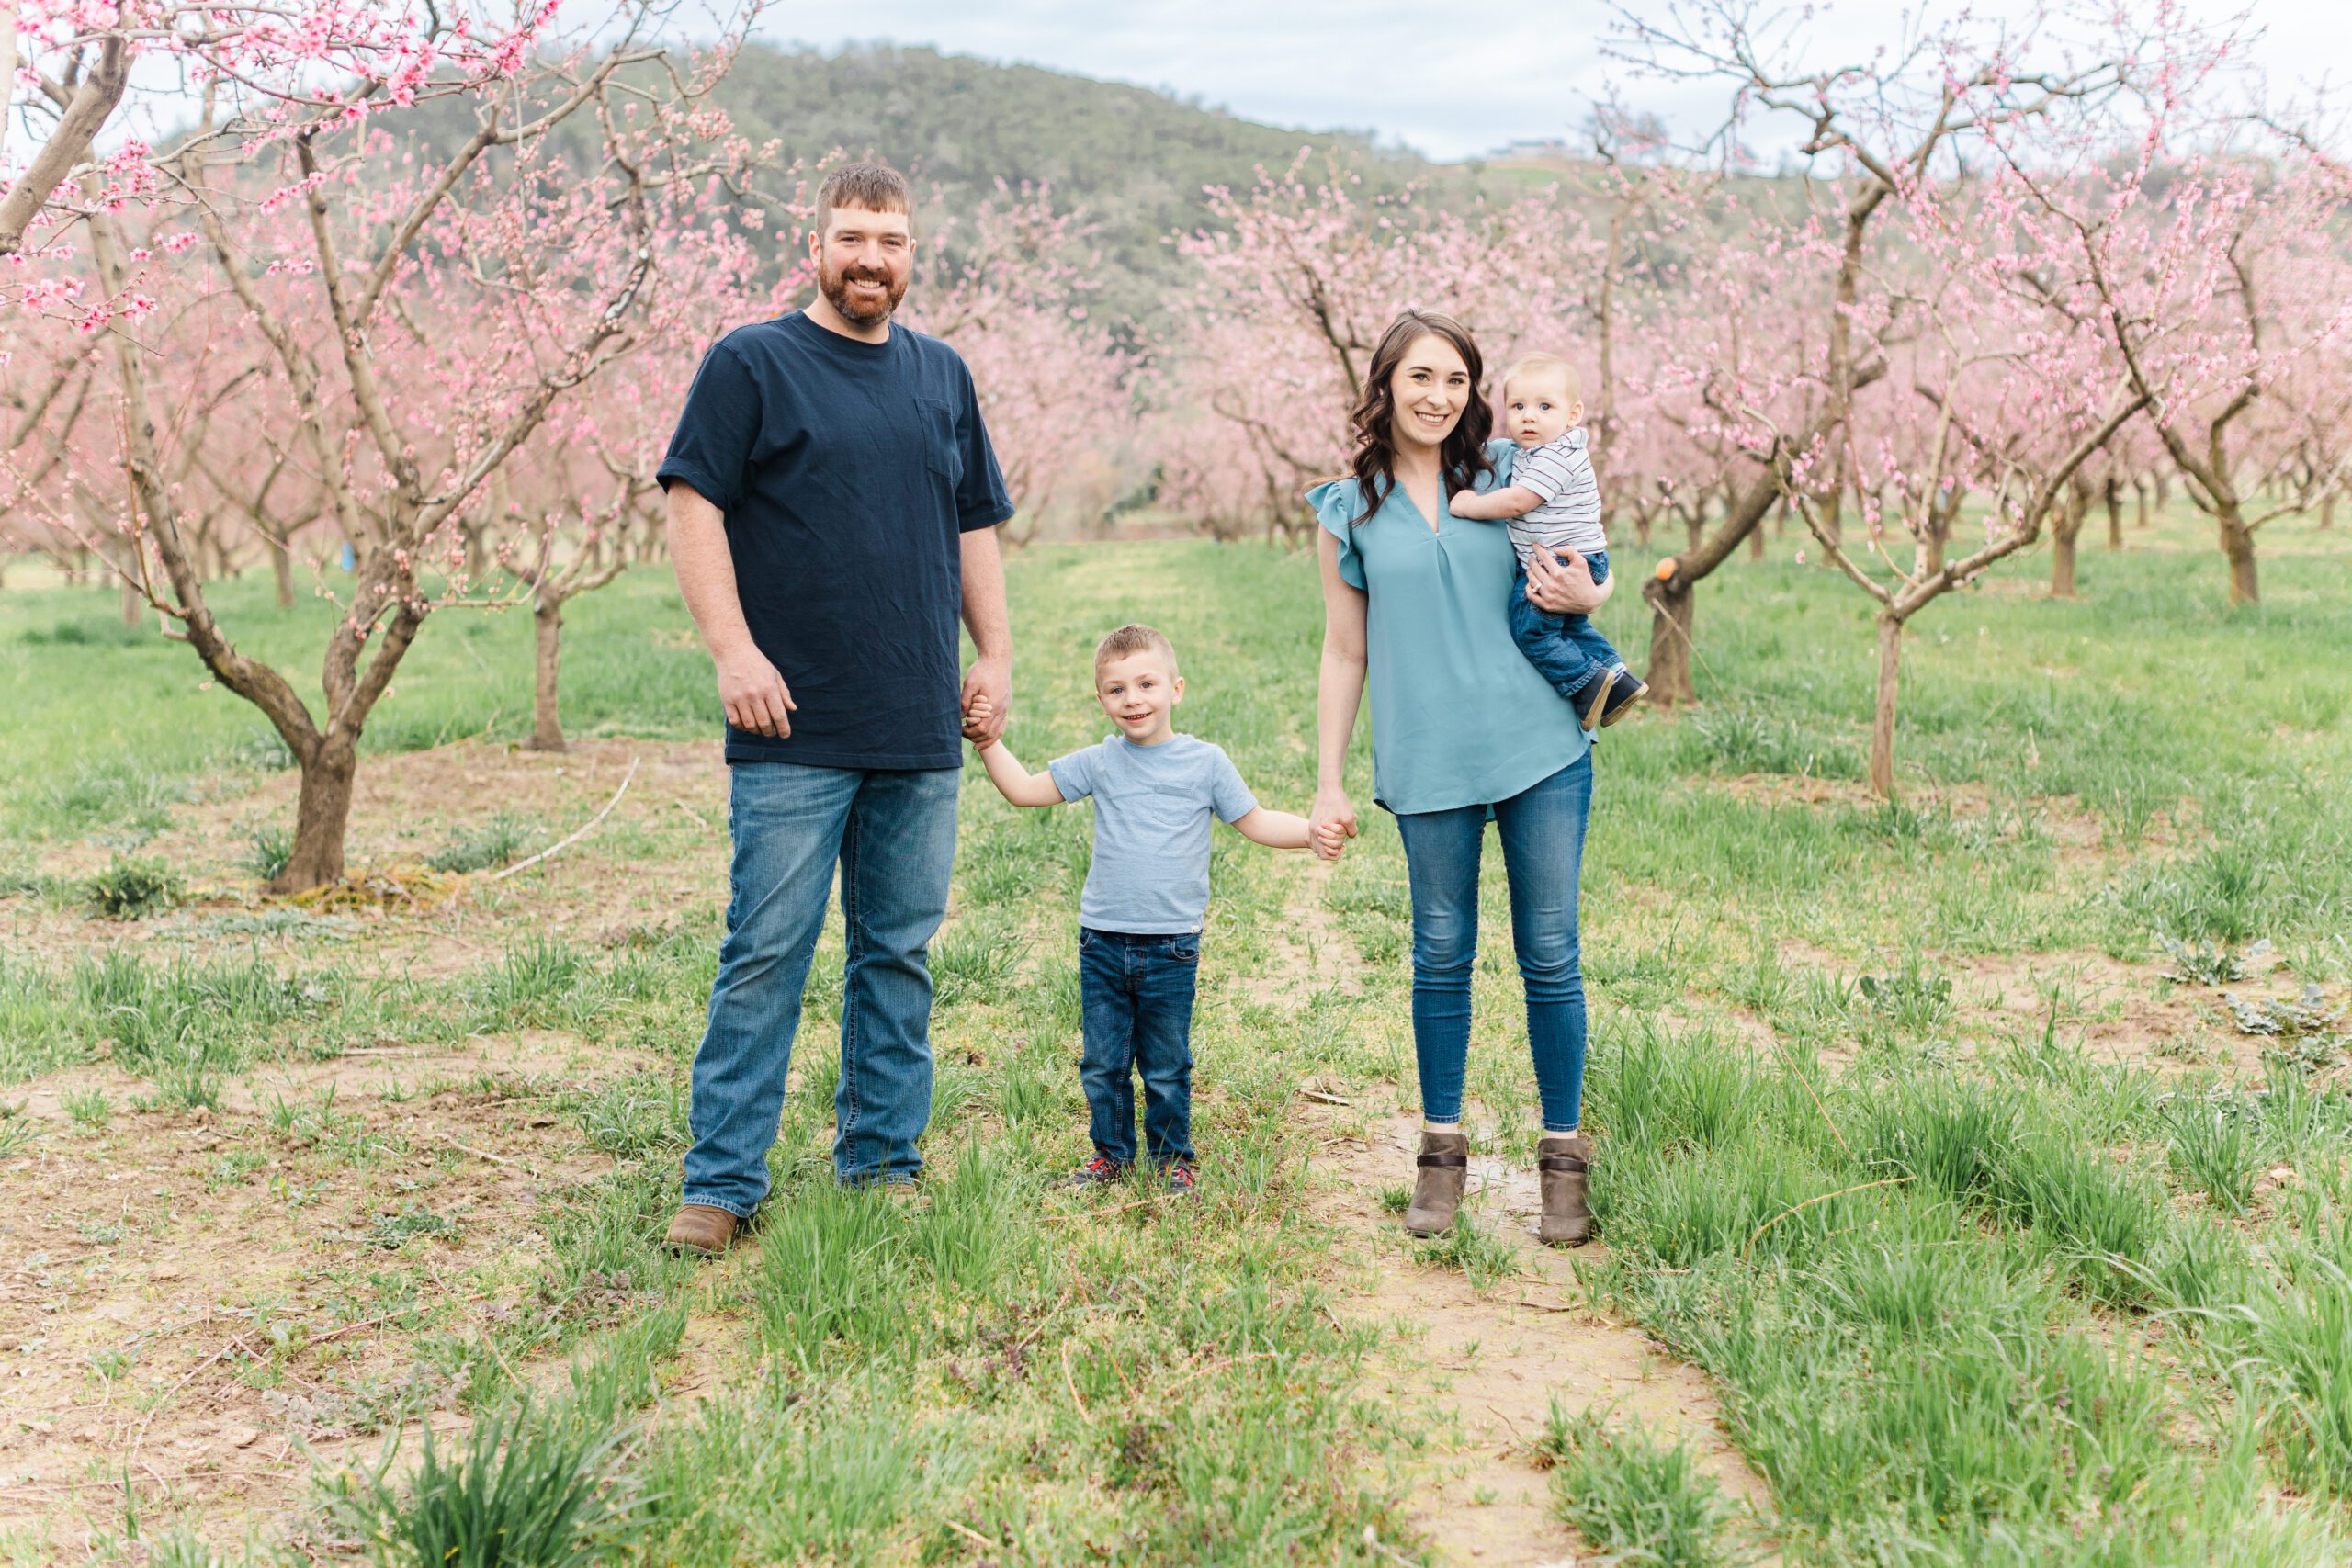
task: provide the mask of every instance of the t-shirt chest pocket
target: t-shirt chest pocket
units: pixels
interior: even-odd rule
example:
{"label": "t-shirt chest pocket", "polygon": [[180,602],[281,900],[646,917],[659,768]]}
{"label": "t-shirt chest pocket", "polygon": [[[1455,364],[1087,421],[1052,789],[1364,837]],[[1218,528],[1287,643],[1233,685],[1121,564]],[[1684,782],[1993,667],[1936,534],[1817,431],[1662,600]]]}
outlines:
{"label": "t-shirt chest pocket", "polygon": [[961,482],[963,468],[961,451],[956,438],[955,409],[945,400],[922,397],[915,401],[918,430],[916,440],[926,468],[945,479],[951,486]]}

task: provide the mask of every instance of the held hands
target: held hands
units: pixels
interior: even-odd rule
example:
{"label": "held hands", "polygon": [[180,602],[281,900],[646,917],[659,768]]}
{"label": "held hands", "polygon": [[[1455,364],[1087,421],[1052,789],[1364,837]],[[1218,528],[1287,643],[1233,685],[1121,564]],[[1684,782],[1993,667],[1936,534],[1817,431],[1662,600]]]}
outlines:
{"label": "held hands", "polygon": [[1351,804],[1342,791],[1329,790],[1317,792],[1309,818],[1309,846],[1320,859],[1336,862],[1343,854],[1347,840],[1358,836],[1357,819]]}
{"label": "held hands", "polygon": [[797,707],[776,667],[754,648],[716,660],[718,686],[727,722],[740,730],[777,739],[787,738],[791,732],[789,715]]}
{"label": "held hands", "polygon": [[961,694],[962,733],[976,748],[984,750],[1001,738],[1009,719],[1010,688],[1010,668],[1001,662],[983,660],[975,663],[966,676]]}

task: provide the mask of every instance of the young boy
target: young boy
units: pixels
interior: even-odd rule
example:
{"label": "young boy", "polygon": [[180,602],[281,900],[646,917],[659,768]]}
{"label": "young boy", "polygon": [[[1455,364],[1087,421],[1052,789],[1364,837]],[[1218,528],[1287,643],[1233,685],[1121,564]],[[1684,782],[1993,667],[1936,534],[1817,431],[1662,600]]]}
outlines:
{"label": "young boy", "polygon": [[1252,842],[1278,848],[1307,848],[1310,827],[1301,817],[1260,807],[1220,747],[1174,731],[1171,716],[1185,690],[1172,646],[1153,627],[1129,624],[1104,637],[1094,654],[1096,695],[1119,732],[1030,774],[1000,740],[979,752],[989,779],[1012,806],[1045,807],[1094,798],[1094,852],[1080,899],[1079,941],[1083,1044],[1080,1077],[1090,1107],[1093,1155],[1073,1178],[1081,1186],[1118,1179],[1131,1169],[1136,1156],[1133,1074],[1144,1081],[1146,1149],[1171,1192],[1189,1192],[1194,1182],[1190,1128],[1190,1029],[1202,928],[1207,906],[1211,816],[1224,819]]}
{"label": "young boy", "polygon": [[1514,640],[1528,659],[1562,696],[1577,705],[1586,730],[1617,722],[1647,689],[1587,616],[1546,613],[1527,599],[1527,566],[1536,550],[1581,552],[1596,584],[1607,580],[1609,569],[1597,482],[1589,457],[1578,378],[1566,359],[1536,353],[1520,360],[1505,375],[1506,431],[1519,448],[1509,485],[1487,492],[1455,491],[1450,509],[1459,518],[1491,521],[1506,519],[1521,563],[1508,608]]}

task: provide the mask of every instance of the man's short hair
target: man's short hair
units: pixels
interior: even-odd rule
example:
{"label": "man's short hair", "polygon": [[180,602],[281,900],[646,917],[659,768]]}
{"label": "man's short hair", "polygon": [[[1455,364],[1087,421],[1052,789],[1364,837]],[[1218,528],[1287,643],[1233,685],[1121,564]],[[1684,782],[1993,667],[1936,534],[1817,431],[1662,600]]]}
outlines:
{"label": "man's short hair", "polygon": [[1170,641],[1157,629],[1141,624],[1129,624],[1115,629],[1103,637],[1096,649],[1094,666],[1098,685],[1103,669],[1111,661],[1144,652],[1157,652],[1166,660],[1169,674],[1172,679],[1178,672],[1177,659]]}
{"label": "man's short hair", "polygon": [[1582,397],[1581,379],[1576,367],[1563,356],[1544,352],[1535,352],[1521,356],[1505,371],[1501,384],[1506,395],[1513,382],[1522,376],[1532,373],[1557,373],[1563,377],[1570,401],[1580,401]]}
{"label": "man's short hair", "polygon": [[820,186],[817,199],[817,224],[820,236],[829,230],[831,217],[835,207],[851,207],[876,212],[911,213],[910,189],[905,177],[885,163],[867,162],[846,164],[831,172]]}

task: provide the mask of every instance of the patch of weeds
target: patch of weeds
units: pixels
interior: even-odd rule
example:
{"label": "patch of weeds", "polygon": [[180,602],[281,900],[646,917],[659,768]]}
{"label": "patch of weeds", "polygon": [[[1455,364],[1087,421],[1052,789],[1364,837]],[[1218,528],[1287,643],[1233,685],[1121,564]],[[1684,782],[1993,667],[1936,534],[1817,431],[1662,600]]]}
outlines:
{"label": "patch of weeds", "polygon": [[2319,987],[2306,983],[2297,1000],[2263,999],[2250,1000],[2224,991],[2222,998],[2239,1032],[2249,1035],[2297,1040],[2335,1034],[2347,1011],[2344,1007],[2329,1008]]}
{"label": "patch of weeds", "polygon": [[83,1090],[69,1091],[62,1097],[62,1105],[69,1119],[76,1125],[94,1130],[105,1128],[110,1119],[112,1107],[107,1096],[102,1089],[94,1088]]}
{"label": "patch of weeds", "polygon": [[1426,1264],[1460,1269],[1476,1291],[1483,1292],[1520,1270],[1517,1251],[1507,1238],[1480,1228],[1466,1207],[1458,1211],[1453,1224],[1439,1236],[1421,1242],[1416,1249],[1419,1260]]}
{"label": "patch of weeds", "polygon": [[1016,935],[1011,920],[1002,915],[977,914],[957,920],[932,942],[929,952],[929,968],[934,989],[935,1005],[944,1007],[968,998],[990,998],[1002,994],[1003,985],[1025,951],[1027,943]]}
{"label": "patch of weeds", "polygon": [[418,1466],[403,1485],[393,1481],[397,1443],[388,1445],[380,1461],[350,1482],[336,1508],[383,1559],[463,1568],[576,1568],[628,1555],[628,1541],[639,1532],[639,1520],[628,1492],[611,1483],[620,1432],[530,1402],[526,1396],[478,1420],[458,1454],[446,1453],[428,1427]]}
{"label": "patch of weeds", "polygon": [[1727,705],[1702,711],[1690,720],[1690,730],[1699,743],[1705,761],[1714,772],[1731,774],[1763,773],[1800,774],[1807,771],[1793,737],[1771,716],[1754,708]]}
{"label": "patch of weeds", "polygon": [[584,1090],[564,1100],[563,1108],[577,1118],[591,1146],[619,1158],[639,1157],[682,1147],[688,1142],[686,1083],[658,1074],[635,1074]]}
{"label": "patch of weeds", "polygon": [[295,767],[297,760],[282,738],[272,729],[250,734],[224,749],[220,755],[222,764],[231,768],[266,773],[285,772]]}
{"label": "patch of weeds", "polygon": [[150,837],[169,825],[169,808],[185,798],[185,788],[177,782],[125,761],[85,762],[69,776],[35,793],[18,806],[18,814],[35,825],[63,835],[84,834],[103,828]]}
{"label": "patch of weeds", "polygon": [[192,918],[187,924],[189,934],[201,937],[286,937],[332,942],[347,942],[365,931],[360,922],[347,916],[317,914],[298,906],[279,905],[259,910],[220,910]]}
{"label": "patch of weeds", "polygon": [[283,826],[272,825],[254,829],[249,833],[243,865],[256,880],[266,883],[282,874],[290,859],[293,844],[293,834]]}
{"label": "patch of weeds", "polygon": [[1379,1206],[1386,1213],[1402,1214],[1411,1204],[1412,1190],[1409,1186],[1398,1185],[1383,1188],[1378,1196]]}
{"label": "patch of weeds", "polygon": [[1701,1470],[1690,1450],[1681,1444],[1666,1445],[1631,1427],[1611,1428],[1605,1415],[1592,1410],[1570,1415],[1555,1401],[1538,1447],[1539,1458],[1550,1463],[1555,1512],[1616,1562],[1669,1568],[1702,1568],[1729,1562],[1724,1539],[1728,1511],[1714,1480]]}
{"label": "patch of weeds", "polygon": [[2233,1096],[2201,1097],[2177,1096],[2166,1108],[2167,1158],[2185,1186],[2204,1193],[2216,1206],[2242,1214],[2251,1203],[2256,1179],[2266,1158],[2261,1127],[2252,1108]]}
{"label": "patch of weeds", "polygon": [[93,913],[116,920],[133,920],[172,907],[185,897],[185,883],[176,871],[158,860],[117,854],[107,866],[93,875],[85,885],[85,899]]}
{"label": "patch of weeds", "polygon": [[453,1234],[457,1228],[456,1221],[421,1206],[413,1206],[398,1214],[379,1213],[360,1238],[367,1245],[389,1250],[397,1250],[407,1243],[419,1237],[441,1237]]}
{"label": "patch of weeds", "polygon": [[429,869],[445,874],[469,874],[504,865],[525,854],[536,840],[537,831],[521,818],[511,813],[502,812],[454,837],[426,859]]}
{"label": "patch of weeds", "polygon": [[0,1158],[9,1157],[28,1145],[40,1134],[31,1119],[26,1115],[24,1101],[12,1106],[0,1102]]}
{"label": "patch of weeds", "polygon": [[1915,956],[1899,974],[1858,976],[1856,988],[1875,1011],[1905,1032],[1919,1037],[1934,1034],[1950,1020],[1952,1012],[1952,983],[1950,977],[1923,971]]}
{"label": "patch of weeds", "polygon": [[2216,987],[2244,978],[2246,973],[2245,959],[2266,955],[2272,948],[2267,939],[2256,942],[2242,955],[2227,944],[2204,942],[2183,942],[2167,935],[2159,935],[2158,943],[2173,960],[2173,966],[2163,976],[2179,983]]}
{"label": "patch of weeds", "polygon": [[466,988],[474,1011],[468,1023],[475,1029],[517,1029],[537,1027],[586,1028],[602,1011],[609,992],[590,956],[559,939],[537,935],[508,948],[498,964],[478,974]]}

